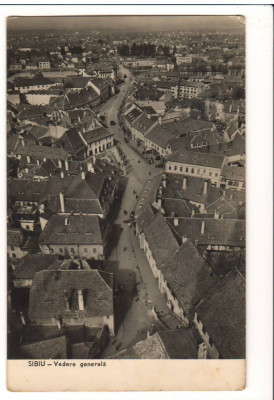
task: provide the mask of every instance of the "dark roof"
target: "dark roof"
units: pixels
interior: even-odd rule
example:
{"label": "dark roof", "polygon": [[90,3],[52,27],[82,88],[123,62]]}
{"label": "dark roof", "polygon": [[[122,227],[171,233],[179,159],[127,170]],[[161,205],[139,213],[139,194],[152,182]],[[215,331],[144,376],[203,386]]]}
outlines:
{"label": "dark roof", "polygon": [[[150,249],[154,258],[156,262],[157,266],[159,266],[167,260],[179,247],[177,242],[168,224],[162,214],[158,212],[148,225],[143,227],[143,230]],[[163,242],[163,237],[165,239]]]}
{"label": "dark roof", "polygon": [[26,78],[20,77],[15,80],[14,85],[16,87],[25,87],[41,85],[48,85],[52,84],[52,81],[49,79],[41,75],[30,78]]}
{"label": "dark roof", "polygon": [[195,152],[185,150],[184,152],[180,151],[175,152],[167,157],[167,161],[187,164],[200,166],[220,169],[222,167],[224,160],[225,155],[219,155],[204,153]]}
{"label": "dark roof", "polygon": [[180,329],[165,331],[161,331],[156,333],[126,349],[110,357],[112,359],[197,359],[198,351],[193,341],[187,328],[180,328]]}
{"label": "dark roof", "polygon": [[232,272],[218,282],[220,283],[214,289],[211,294],[200,303],[197,308],[197,313],[205,328],[219,352],[221,358],[228,359],[234,359],[245,358],[245,298],[245,280],[240,273],[236,274]]}
{"label": "dark roof", "polygon": [[51,339],[24,345],[19,347],[19,359],[67,359],[67,342],[65,336],[55,338]]}
{"label": "dark roof", "polygon": [[[196,242],[199,245],[219,245],[245,247],[245,221],[237,219],[236,220],[228,219],[208,219],[204,220],[200,218],[192,217],[194,218],[187,218],[183,217],[178,219],[178,226],[173,226],[173,222],[171,218],[166,218],[173,230],[181,237],[184,235]],[[204,234],[201,233],[201,227],[203,220],[205,223]]]}
{"label": "dark roof", "polygon": [[150,141],[154,143],[164,149],[166,149],[167,146],[170,140],[174,139],[174,135],[171,133],[162,128],[162,126],[156,125],[151,131],[146,134],[145,138]]}
{"label": "dark roof", "polygon": [[19,261],[17,267],[13,273],[14,279],[32,279],[35,273],[48,268],[48,267],[58,259],[58,255],[48,254],[28,254]]}
{"label": "dark roof", "polygon": [[148,118],[146,115],[141,115],[138,119],[132,122],[132,127],[133,127],[140,132],[144,134],[154,125],[156,121],[153,119]]}
{"label": "dark roof", "polygon": [[191,319],[193,316],[193,307],[204,295],[209,289],[213,282],[210,277],[210,271],[205,261],[191,241],[189,240],[180,246],[180,247],[164,264],[159,267],[171,291],[177,299],[181,306]]}
{"label": "dark roof", "polygon": [[[76,215],[71,215],[67,216],[63,215],[53,215],[49,220],[45,228],[41,234],[39,240],[40,245],[88,245],[93,245],[95,244],[102,245],[103,243],[100,220],[97,216],[91,215],[86,216]],[[65,225],[65,220],[69,219],[69,225]]]}
{"label": "dark roof", "polygon": [[227,166],[223,167],[221,174],[225,179],[227,179],[244,182],[245,180],[245,175],[246,171],[244,167],[236,167],[230,166]]}
{"label": "dark roof", "polygon": [[85,140],[87,143],[91,143],[101,139],[113,136],[113,133],[109,131],[103,127],[100,127],[93,130],[82,133]]}
{"label": "dark roof", "polygon": [[182,328],[174,330],[164,331],[157,332],[160,338],[170,359],[198,359],[198,349],[193,340],[190,333],[189,329],[185,328]]}
{"label": "dark roof", "polygon": [[24,147],[21,142],[20,142],[15,151],[16,154],[23,155],[29,155],[30,157],[45,158],[50,159],[63,160],[68,157],[67,151],[61,148],[55,148],[47,146],[37,145],[29,143],[25,143]]}
{"label": "dark roof", "polygon": [[[37,272],[34,277],[32,286],[30,290],[29,311],[29,315],[31,320],[42,318],[51,318],[60,315],[71,317],[83,317],[109,316],[113,315],[113,287],[109,286],[104,277],[113,274],[102,273],[97,270],[89,270],[91,271],[82,270],[74,271],[70,270],[48,271]],[[82,290],[84,301],[84,310],[79,310],[77,295],[77,290]],[[66,302],[67,298],[70,303],[70,310],[66,310]]]}
{"label": "dark roof", "polygon": [[81,151],[85,149],[86,149],[86,145],[82,138],[81,134],[80,134],[76,128],[72,128],[64,132],[64,133],[61,138],[57,141],[56,146],[61,148],[69,152],[76,153],[76,154]]}
{"label": "dark roof", "polygon": [[7,231],[7,245],[9,246],[13,246],[20,247],[22,243],[22,233],[20,228],[8,228]]}
{"label": "dark roof", "polygon": [[125,119],[126,119],[131,123],[136,120],[136,119],[142,115],[142,113],[139,109],[135,108],[129,112],[125,117]]}

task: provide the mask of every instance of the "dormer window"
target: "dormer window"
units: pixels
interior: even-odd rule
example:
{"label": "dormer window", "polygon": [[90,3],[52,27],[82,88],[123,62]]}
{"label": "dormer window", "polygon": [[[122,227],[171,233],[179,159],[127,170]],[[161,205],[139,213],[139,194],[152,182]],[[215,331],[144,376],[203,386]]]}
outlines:
{"label": "dormer window", "polygon": [[66,226],[70,225],[70,218],[65,218],[65,224]]}

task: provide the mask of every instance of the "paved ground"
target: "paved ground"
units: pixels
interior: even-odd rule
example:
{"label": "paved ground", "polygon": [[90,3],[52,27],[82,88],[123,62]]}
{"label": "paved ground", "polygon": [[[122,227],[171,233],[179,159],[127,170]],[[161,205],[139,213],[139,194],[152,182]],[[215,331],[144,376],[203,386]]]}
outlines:
{"label": "paved ground", "polygon": [[[149,164],[133,149],[129,145],[123,141],[123,134],[119,127],[117,113],[118,108],[122,101],[124,96],[130,85],[131,73],[127,70],[122,71],[127,74],[126,83],[122,85],[120,93],[112,98],[101,108],[100,113],[104,112],[106,117],[106,123],[115,135],[116,139],[121,141],[121,147],[127,158],[132,168],[128,175],[128,181],[121,204],[120,211],[115,222],[120,228],[120,237],[116,246],[112,251],[108,259],[113,261],[118,260],[114,272],[116,276],[117,283],[124,285],[124,292],[117,296],[116,301],[117,325],[116,338],[108,346],[102,356],[107,357],[136,342],[143,339],[147,336],[147,331],[157,324],[152,314],[152,306],[155,305],[158,311],[162,311],[163,315],[170,313],[166,305],[165,299],[158,289],[157,283],[142,250],[139,248],[136,237],[134,233],[134,228],[128,226],[127,220],[129,216],[124,214],[124,209],[129,213],[134,211],[137,203],[136,195],[132,192],[135,191],[139,195],[145,182],[149,176],[149,172],[153,175],[158,174],[160,170]],[[110,125],[109,120],[114,120],[117,125]]]}

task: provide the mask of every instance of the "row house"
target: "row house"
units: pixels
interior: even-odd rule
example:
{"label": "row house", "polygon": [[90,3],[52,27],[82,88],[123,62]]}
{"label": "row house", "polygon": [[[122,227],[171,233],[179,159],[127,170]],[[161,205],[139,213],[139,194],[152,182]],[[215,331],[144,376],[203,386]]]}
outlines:
{"label": "row house", "polygon": [[32,326],[38,325],[45,326],[55,326],[59,328],[83,325],[89,328],[94,327],[98,328],[107,325],[111,335],[114,335],[114,318],[113,297],[114,283],[112,274],[97,270],[60,270],[54,271],[44,270],[35,274],[30,291],[29,306],[29,318]]}
{"label": "row house", "polygon": [[56,254],[67,258],[72,257],[92,259],[100,260],[104,259],[104,253],[105,239],[102,224],[98,216],[88,215],[53,215],[49,220],[39,238],[39,243],[42,254]]}
{"label": "row house", "polygon": [[14,89],[20,92],[21,93],[27,93],[31,91],[38,91],[49,90],[52,86],[56,86],[54,82],[53,82],[49,79],[40,75],[35,76],[37,77],[31,78],[19,78],[15,80],[14,85]]}
{"label": "row house", "polygon": [[212,184],[214,184],[218,187],[220,187],[221,179],[221,171],[226,162],[226,157],[222,155],[218,155],[205,153],[186,151],[182,152],[175,152],[167,157],[166,160],[165,172],[197,177],[202,178],[210,179]]}
{"label": "row house", "polygon": [[240,191],[244,190],[246,189],[245,180],[246,176],[244,167],[230,166],[225,166],[222,170],[221,174],[222,178],[221,179],[221,186],[223,186],[227,189],[234,189]]}
{"label": "row house", "polygon": [[88,148],[87,151],[88,156],[92,155],[97,156],[104,153],[112,147],[113,147],[114,143],[114,137],[113,133],[112,133],[103,127],[99,127],[94,129],[90,131],[87,131],[83,133],[83,137],[86,143]]}
{"label": "row house", "polygon": [[179,217],[167,218],[170,225],[179,237],[192,240],[197,246],[204,250],[211,251],[240,251],[245,248],[245,220],[235,219],[221,219],[221,215],[216,210],[215,217],[206,219],[197,217],[196,215],[193,217]]}
{"label": "row house", "polygon": [[152,119],[148,118],[145,114],[140,114],[131,124],[131,130],[132,138],[135,142],[140,141],[144,142],[145,140],[146,135],[157,125],[158,125],[158,119]]}

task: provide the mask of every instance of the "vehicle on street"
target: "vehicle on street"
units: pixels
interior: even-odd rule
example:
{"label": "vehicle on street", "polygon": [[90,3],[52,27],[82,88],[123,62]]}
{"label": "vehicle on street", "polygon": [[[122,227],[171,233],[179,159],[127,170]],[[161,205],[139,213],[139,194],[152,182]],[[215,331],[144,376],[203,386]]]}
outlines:
{"label": "vehicle on street", "polygon": [[111,120],[110,123],[110,125],[115,125],[116,124],[115,121]]}

